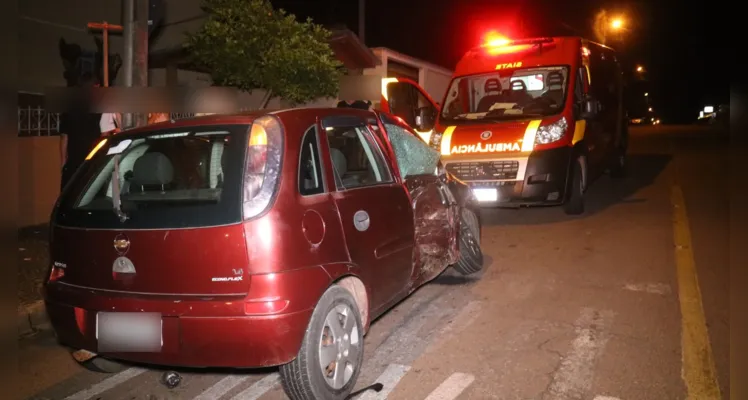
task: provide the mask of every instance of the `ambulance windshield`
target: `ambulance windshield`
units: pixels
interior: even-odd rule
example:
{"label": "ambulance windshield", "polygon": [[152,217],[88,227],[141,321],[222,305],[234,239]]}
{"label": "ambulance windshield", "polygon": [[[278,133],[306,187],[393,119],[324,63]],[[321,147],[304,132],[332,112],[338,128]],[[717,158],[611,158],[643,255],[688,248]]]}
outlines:
{"label": "ambulance windshield", "polygon": [[509,120],[558,114],[564,109],[569,71],[565,66],[550,66],[509,70],[493,71],[487,73],[460,77],[452,81],[442,110],[441,119],[458,124],[462,121],[487,120]]}

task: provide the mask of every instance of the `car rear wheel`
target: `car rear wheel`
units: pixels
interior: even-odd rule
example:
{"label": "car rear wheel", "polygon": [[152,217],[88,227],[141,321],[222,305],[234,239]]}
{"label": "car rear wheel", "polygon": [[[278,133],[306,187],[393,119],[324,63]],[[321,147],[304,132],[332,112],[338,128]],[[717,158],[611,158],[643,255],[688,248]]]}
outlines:
{"label": "car rear wheel", "polygon": [[280,373],[284,390],[291,400],[314,400],[319,399],[342,400],[348,396],[356,384],[363,360],[363,327],[361,315],[354,299],[346,289],[336,285],[330,287],[322,296],[314,310],[303,340],[301,348],[296,359],[288,364],[281,366]]}
{"label": "car rear wheel", "polygon": [[461,275],[472,275],[482,270],[484,265],[484,260],[480,243],[480,224],[478,218],[475,213],[471,210],[464,208],[462,212],[460,224],[460,236],[459,249],[460,253],[458,261],[454,267]]}
{"label": "car rear wheel", "polygon": [[128,367],[123,364],[101,357],[97,356],[81,363],[82,366],[91,371],[102,373],[117,373],[122,371]]}
{"label": "car rear wheel", "polygon": [[564,210],[567,215],[578,215],[584,213],[584,177],[582,168],[584,162],[582,158],[578,158],[576,162],[574,163],[571,178],[571,182],[569,186],[569,194],[567,200],[564,204]]}

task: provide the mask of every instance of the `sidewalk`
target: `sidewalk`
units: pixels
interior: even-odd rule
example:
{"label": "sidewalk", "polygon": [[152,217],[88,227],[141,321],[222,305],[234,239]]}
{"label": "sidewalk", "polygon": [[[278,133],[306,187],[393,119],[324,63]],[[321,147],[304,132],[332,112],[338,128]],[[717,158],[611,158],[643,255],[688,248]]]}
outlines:
{"label": "sidewalk", "polygon": [[50,328],[42,301],[42,287],[49,263],[48,246],[48,232],[47,225],[22,228],[18,230],[18,274],[17,278],[18,286],[18,336],[25,336],[40,330],[45,330]]}

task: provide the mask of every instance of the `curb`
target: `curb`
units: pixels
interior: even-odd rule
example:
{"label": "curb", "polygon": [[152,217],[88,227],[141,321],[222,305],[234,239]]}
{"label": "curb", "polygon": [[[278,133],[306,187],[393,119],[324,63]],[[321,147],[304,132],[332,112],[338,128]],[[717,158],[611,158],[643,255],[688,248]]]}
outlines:
{"label": "curb", "polygon": [[18,328],[18,336],[20,338],[42,331],[46,331],[52,329],[43,300],[38,301],[25,305],[19,307],[17,320]]}

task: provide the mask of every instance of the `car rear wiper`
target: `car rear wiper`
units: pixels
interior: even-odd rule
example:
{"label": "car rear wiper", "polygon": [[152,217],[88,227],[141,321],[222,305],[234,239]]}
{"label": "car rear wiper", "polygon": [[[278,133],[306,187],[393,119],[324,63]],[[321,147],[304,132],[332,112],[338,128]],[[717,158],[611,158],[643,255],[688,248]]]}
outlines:
{"label": "car rear wiper", "polygon": [[113,209],[119,220],[123,223],[129,218],[126,213],[122,211],[121,204],[121,197],[119,179],[119,165],[120,155],[118,154],[114,156],[114,166],[112,178],[112,193]]}

